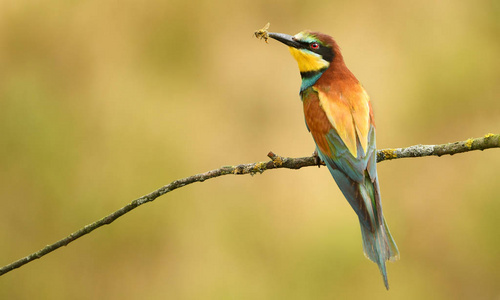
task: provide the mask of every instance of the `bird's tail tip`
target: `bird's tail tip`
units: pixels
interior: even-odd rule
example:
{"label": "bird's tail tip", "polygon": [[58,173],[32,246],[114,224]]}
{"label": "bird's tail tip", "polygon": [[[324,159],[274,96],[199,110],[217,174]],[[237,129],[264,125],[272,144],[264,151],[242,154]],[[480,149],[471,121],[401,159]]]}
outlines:
{"label": "bird's tail tip", "polygon": [[389,285],[387,272],[386,265],[386,260],[381,257],[377,258],[377,260],[374,260],[365,253],[365,256],[376,263],[382,276],[386,290],[389,290]]}
{"label": "bird's tail tip", "polygon": [[389,290],[389,284],[387,274],[386,266],[385,261],[382,261],[377,263],[379,267],[381,273],[383,277],[384,283],[386,290]]}
{"label": "bird's tail tip", "polygon": [[394,261],[399,259],[399,252],[397,247],[384,219],[383,224],[373,232],[361,223],[361,227],[363,242],[363,247],[365,256],[377,264],[384,281],[384,284],[387,290],[389,290],[389,285],[385,261]]}

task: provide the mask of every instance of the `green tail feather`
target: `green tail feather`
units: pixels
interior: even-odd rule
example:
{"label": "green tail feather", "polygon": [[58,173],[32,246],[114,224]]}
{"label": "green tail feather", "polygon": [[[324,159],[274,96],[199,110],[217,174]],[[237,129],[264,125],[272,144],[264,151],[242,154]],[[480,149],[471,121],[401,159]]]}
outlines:
{"label": "green tail feather", "polygon": [[378,266],[383,278],[386,289],[389,289],[389,285],[387,275],[385,261],[396,261],[399,257],[399,251],[391,235],[384,218],[383,225],[376,228],[374,233],[360,222],[362,236],[364,253],[366,257],[375,262]]}

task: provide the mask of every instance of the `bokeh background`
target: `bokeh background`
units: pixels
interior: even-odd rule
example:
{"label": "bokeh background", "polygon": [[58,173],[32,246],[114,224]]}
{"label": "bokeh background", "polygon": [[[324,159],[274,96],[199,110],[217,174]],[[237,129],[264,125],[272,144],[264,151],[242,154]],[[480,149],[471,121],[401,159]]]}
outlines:
{"label": "bokeh background", "polygon": [[[315,147],[305,127],[298,92],[300,80],[296,64],[284,46],[272,40],[267,44],[254,38],[253,32],[271,21],[271,31],[294,34],[306,28],[334,35],[342,49],[347,64],[371,95],[377,122],[379,148],[451,142],[500,132],[500,2],[495,0],[463,1],[176,1],[24,1],[0,1],[0,266],[37,250],[110,213],[134,199],[176,179],[223,166],[267,160],[268,150],[289,157],[310,155]],[[0,277],[1,299],[461,299],[498,299],[500,295],[500,149],[451,156],[388,161],[378,165],[385,215],[401,253],[401,260],[388,265],[391,290],[386,292],[377,267],[363,256],[358,221],[325,168],[270,171],[253,176],[227,176],[182,188],[130,213],[113,223],[47,256]]]}

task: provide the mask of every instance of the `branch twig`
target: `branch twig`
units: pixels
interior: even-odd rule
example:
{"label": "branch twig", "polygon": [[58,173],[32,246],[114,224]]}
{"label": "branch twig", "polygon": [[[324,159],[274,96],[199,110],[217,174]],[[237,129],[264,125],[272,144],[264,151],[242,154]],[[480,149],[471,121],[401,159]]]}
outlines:
{"label": "branch twig", "polygon": [[[314,156],[308,157],[292,158],[279,156],[269,151],[270,161],[244,164],[233,166],[226,166],[204,173],[198,174],[177,180],[133,201],[120,209],[99,220],[88,225],[72,233],[68,236],[62,239],[12,263],[4,266],[0,270],[0,276],[24,265],[76,240],[81,237],[104,225],[109,224],[125,214],[143,204],[150,202],[163,195],[176,189],[195,182],[202,182],[208,179],[230,174],[236,175],[262,173],[266,170],[282,168],[295,169],[318,165]],[[414,157],[434,156],[451,155],[476,150],[483,150],[491,148],[500,148],[500,134],[488,134],[481,138],[469,139],[465,141],[438,145],[416,145],[405,148],[389,149],[385,149],[377,151],[377,162],[394,159]]]}

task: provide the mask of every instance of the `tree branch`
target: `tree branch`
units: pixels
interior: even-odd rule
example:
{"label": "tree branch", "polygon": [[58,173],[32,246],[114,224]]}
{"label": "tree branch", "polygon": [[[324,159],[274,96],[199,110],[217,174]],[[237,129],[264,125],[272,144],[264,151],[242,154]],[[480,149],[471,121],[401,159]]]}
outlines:
{"label": "tree branch", "polygon": [[436,145],[416,145],[405,148],[387,149],[379,150],[377,153],[377,162],[401,158],[432,156],[452,155],[476,150],[485,150],[491,148],[500,148],[500,134],[487,133],[484,137],[478,138],[470,138],[465,141]]}
{"label": "tree branch", "polygon": [[[294,169],[318,165],[314,156],[308,157],[292,158],[279,156],[269,151],[270,161],[221,167],[221,168],[198,174],[177,180],[133,201],[120,209],[99,220],[88,225],[72,233],[68,236],[62,239],[12,263],[4,266],[0,270],[0,276],[24,265],[74,241],[100,227],[111,223],[120,217],[141,205],[150,202],[163,195],[174,190],[195,182],[202,182],[209,179],[225,175],[232,174],[238,175],[249,174],[262,173],[267,170],[283,168]],[[465,141],[438,145],[417,145],[404,148],[388,149],[378,150],[377,155],[377,162],[388,160],[413,157],[435,156],[450,155],[476,150],[483,150],[491,148],[500,148],[500,134],[492,134],[490,133],[481,138],[469,139]]]}

